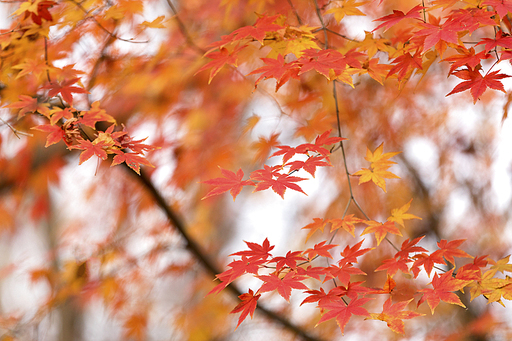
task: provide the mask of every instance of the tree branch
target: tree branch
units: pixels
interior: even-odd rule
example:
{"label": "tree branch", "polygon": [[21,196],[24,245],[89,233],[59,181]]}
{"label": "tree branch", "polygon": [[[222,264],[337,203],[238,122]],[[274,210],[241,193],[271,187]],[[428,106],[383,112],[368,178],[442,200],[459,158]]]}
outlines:
{"label": "tree branch", "polygon": [[[151,195],[156,203],[164,212],[167,218],[186,241],[188,249],[204,268],[213,276],[222,272],[210,259],[203,251],[199,244],[188,235],[186,226],[182,218],[169,206],[153,184],[143,169],[140,176],[135,173],[124,162],[123,165],[129,173],[133,174]],[[259,305],[258,304],[257,309],[268,318],[280,324],[285,328],[307,341],[321,341],[322,339],[313,336],[287,319],[278,314]],[[230,293],[237,297],[243,293],[232,284],[226,286]]]}

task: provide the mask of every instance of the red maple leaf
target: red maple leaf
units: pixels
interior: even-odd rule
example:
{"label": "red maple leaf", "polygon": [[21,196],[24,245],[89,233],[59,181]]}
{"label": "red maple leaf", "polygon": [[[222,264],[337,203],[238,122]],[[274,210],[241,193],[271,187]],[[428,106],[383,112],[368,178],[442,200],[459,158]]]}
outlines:
{"label": "red maple leaf", "polygon": [[307,255],[308,259],[312,259],[316,257],[316,256],[320,256],[333,259],[331,255],[328,250],[329,250],[339,245],[328,244],[326,245],[324,244],[328,241],[324,241],[322,242],[317,244],[312,248],[306,249],[303,253]]}
{"label": "red maple leaf", "polygon": [[240,46],[238,45],[231,51],[224,47],[221,47],[219,51],[207,52],[206,57],[213,59],[198,70],[195,74],[207,69],[211,68],[208,84],[210,84],[213,78],[220,70],[224,65],[230,65],[237,66],[238,56],[238,52],[248,45],[244,45]]}
{"label": "red maple leaf", "polygon": [[400,334],[404,334],[404,319],[411,319],[417,317],[425,315],[411,311],[403,311],[407,306],[413,299],[392,304],[392,300],[390,297],[384,304],[382,313],[377,314],[373,313],[371,315],[371,319],[381,320],[386,322],[388,327],[393,331]]}
{"label": "red maple leaf", "polygon": [[485,52],[487,53],[492,50],[499,46],[509,49],[512,49],[512,36],[509,35],[504,33],[500,30],[499,29],[494,39],[486,38],[482,38],[480,42],[475,45],[476,46],[485,44]]}
{"label": "red maple leaf", "polygon": [[469,30],[470,35],[477,29],[483,26],[494,26],[495,24],[494,20],[491,17],[495,14],[482,8],[470,8],[468,9],[461,9],[453,10],[445,23],[456,23],[459,27],[459,31]]}
{"label": "red maple leaf", "polygon": [[350,282],[350,275],[365,275],[367,274],[358,268],[354,267],[352,263],[344,263],[339,266],[334,265],[324,268],[326,275],[324,282],[325,282],[331,279],[338,278],[342,284],[346,284]]}
{"label": "red maple leaf", "polygon": [[269,253],[273,248],[274,250],[274,246],[271,246],[267,238],[266,238],[262,244],[262,246],[256,243],[250,242],[245,241],[246,245],[248,246],[250,250],[240,251],[232,254],[229,256],[247,256],[250,260],[261,259],[265,260],[273,256]]}
{"label": "red maple leaf", "polygon": [[398,270],[402,271],[402,273],[407,274],[409,273],[408,267],[407,263],[412,262],[412,260],[405,258],[398,259],[396,258],[392,258],[390,259],[386,259],[382,261],[382,265],[381,265],[374,271],[380,271],[387,270],[387,275],[390,276],[394,276]]}
{"label": "red maple leaf", "polygon": [[359,242],[353,246],[351,247],[347,245],[343,251],[340,254],[343,258],[337,262],[340,266],[345,264],[352,263],[357,263],[357,257],[359,257],[372,250],[374,248],[370,248],[360,249],[361,246],[364,241],[364,239]]}
{"label": "red maple leaf", "polygon": [[306,161],[302,161],[298,160],[286,164],[286,166],[290,166],[290,167],[289,171],[291,172],[297,170],[303,169],[309,173],[314,177],[315,176],[316,168],[318,167],[327,166],[331,166],[328,162],[324,161],[324,157],[319,156],[315,156],[313,157],[309,157]]}
{"label": "red maple leaf", "polygon": [[446,265],[446,262],[445,262],[441,252],[437,250],[429,255],[425,253],[418,254],[413,257],[415,260],[411,268],[415,278],[416,278],[420,270],[419,268],[422,264],[429,277],[434,265],[437,264],[441,264]]}
{"label": "red maple leaf", "polygon": [[275,273],[269,275],[255,276],[261,280],[265,282],[258,291],[258,293],[262,293],[277,290],[282,297],[288,301],[290,297],[292,289],[299,289],[310,290],[302,281],[308,277],[302,275],[298,275],[295,271],[289,271],[282,279]]}
{"label": "red maple leaf", "polygon": [[461,238],[460,240],[455,240],[448,242],[446,240],[442,240],[439,242],[437,244],[444,258],[453,265],[455,265],[454,257],[465,258],[474,258],[468,254],[464,251],[457,248],[466,240]]}
{"label": "red maple leaf", "polygon": [[217,195],[229,191],[235,201],[237,195],[241,192],[243,186],[253,186],[255,185],[252,181],[248,180],[242,180],[244,175],[244,174],[241,168],[235,173],[231,171],[223,169],[219,167],[223,176],[223,177],[216,178],[201,182],[211,185],[216,186],[202,198],[202,200],[214,195]]}
{"label": "red maple leaf", "polygon": [[118,150],[113,150],[114,153],[117,154],[113,159],[111,166],[115,166],[124,162],[133,170],[140,175],[140,165],[144,165],[155,168],[146,158],[136,153],[126,153],[122,151]]}
{"label": "red maple leaf", "polygon": [[306,259],[300,255],[303,253],[300,251],[296,251],[294,252],[288,251],[286,255],[287,256],[282,257],[282,256],[275,257],[269,261],[269,263],[274,262],[276,263],[276,271],[279,272],[286,266],[294,270],[296,270],[298,261],[306,261]]}
{"label": "red maple leaf", "polygon": [[315,267],[309,266],[305,269],[301,267],[297,267],[297,274],[307,276],[315,279],[320,280],[320,276],[326,275],[323,267]]}
{"label": "red maple leaf", "polygon": [[19,95],[19,101],[10,104],[5,107],[7,108],[20,109],[19,114],[18,112],[18,117],[23,117],[26,113],[38,112],[46,116],[50,115],[49,114],[49,110],[46,103],[38,103],[37,99],[30,96],[23,95]]}
{"label": "red maple leaf", "polygon": [[424,294],[418,302],[418,306],[426,300],[433,314],[436,307],[437,307],[441,300],[448,303],[458,305],[465,308],[465,305],[460,300],[458,296],[452,292],[462,289],[466,285],[472,281],[469,280],[456,279],[452,276],[454,268],[440,276],[435,272],[432,282],[433,289],[430,288],[418,290]]}
{"label": "red maple leaf", "polygon": [[408,52],[394,59],[392,63],[396,64],[389,71],[386,77],[387,78],[397,73],[398,80],[401,80],[408,75],[408,73],[413,71],[414,69],[418,69],[423,70],[422,62],[421,53],[417,52],[413,55]]}
{"label": "red maple leaf", "polygon": [[328,320],[335,318],[337,323],[341,330],[342,334],[344,333],[344,329],[346,325],[350,319],[352,315],[356,315],[370,317],[370,315],[366,309],[360,306],[371,300],[371,298],[352,299],[347,305],[341,300],[336,301],[326,302],[319,303],[319,307],[323,309],[327,310],[322,316],[317,325]]}
{"label": "red maple leaf", "polygon": [[30,16],[32,20],[35,24],[40,25],[42,24],[42,19],[44,19],[48,21],[52,21],[53,19],[48,9],[52,7],[57,2],[44,0],[43,1],[39,1],[37,4],[37,13],[28,10],[24,12],[24,19],[26,19]]}
{"label": "red maple leaf", "polygon": [[251,318],[252,318],[257,305],[257,301],[261,296],[260,294],[254,295],[253,291],[249,288],[249,292],[241,295],[238,297],[242,300],[230,313],[232,314],[242,312],[238,320],[238,323],[236,328],[244,321],[246,317],[250,314]]}
{"label": "red maple leaf", "polygon": [[393,14],[388,15],[374,20],[375,21],[381,21],[384,22],[371,31],[373,32],[377,30],[383,26],[385,31],[398,23],[404,19],[409,18],[416,19],[420,18],[419,11],[425,7],[418,5],[414,7],[405,15],[402,11],[393,10]]}
{"label": "red maple leaf", "polygon": [[267,65],[259,68],[255,70],[248,74],[249,75],[257,74],[261,73],[262,75],[255,81],[255,86],[257,86],[261,80],[269,78],[275,78],[277,82],[275,91],[277,92],[282,85],[292,78],[299,79],[299,75],[298,75],[300,68],[297,62],[286,63],[283,56],[280,53],[276,59],[270,58],[260,58]]}
{"label": "red maple leaf", "polygon": [[301,305],[305,303],[309,303],[318,302],[318,305],[323,304],[321,305],[328,303],[341,301],[341,298],[343,295],[341,287],[336,287],[331,289],[328,293],[325,293],[324,289],[320,287],[320,290],[311,290],[303,292],[310,295],[302,301]]}
{"label": "red maple leaf", "polygon": [[339,75],[345,70],[346,64],[344,60],[344,56],[339,52],[331,49],[319,50],[310,48],[304,51],[300,59],[299,57],[298,63],[301,64],[299,75],[307,72],[311,70],[315,70],[330,80],[330,70],[333,70],[334,75]]}
{"label": "red maple leaf", "polygon": [[403,242],[401,246],[401,250],[396,253],[394,257],[397,258],[399,257],[404,258],[409,258],[409,254],[415,252],[425,252],[429,251],[422,247],[418,246],[415,245],[425,237],[426,236],[422,236],[411,240],[408,239]]}
{"label": "red maple leaf", "polygon": [[482,3],[482,5],[487,6],[492,6],[497,13],[498,13],[501,18],[503,18],[510,12],[512,12],[512,3],[508,0],[487,0]]}
{"label": "red maple leaf", "polygon": [[211,290],[208,294],[209,295],[213,293],[218,293],[228,286],[232,282],[241,276],[247,273],[251,273],[257,275],[259,270],[260,266],[266,263],[266,259],[250,258],[242,255],[242,259],[234,261],[228,264],[229,269],[215,276],[221,281],[221,282]]}
{"label": "red maple leaf", "polygon": [[67,147],[70,149],[79,149],[84,151],[80,154],[79,161],[79,165],[91,158],[94,154],[103,160],[107,159],[108,156],[106,150],[110,146],[107,142],[97,139],[92,142],[88,140],[79,139],[79,145],[74,145]]}
{"label": "red maple leaf", "polygon": [[466,65],[471,69],[475,69],[475,67],[481,63],[481,60],[487,59],[493,57],[484,51],[478,52],[477,54],[472,46],[469,50],[462,47],[457,48],[458,54],[452,56],[444,59],[443,60],[451,63],[449,74],[459,67]]}
{"label": "red maple leaf", "polygon": [[79,78],[74,78],[69,80],[65,80],[59,83],[57,82],[52,82],[41,89],[49,89],[48,96],[52,97],[60,93],[65,101],[71,105],[72,105],[73,101],[73,93],[79,93],[90,94],[86,89],[72,85],[79,81]]}
{"label": "red maple leaf", "polygon": [[50,133],[47,137],[47,140],[45,146],[46,147],[50,146],[57,143],[62,140],[66,141],[65,140],[66,135],[63,129],[60,126],[48,124],[46,125],[40,125],[30,128],[32,129]]}
{"label": "red maple leaf", "polygon": [[453,74],[457,77],[465,80],[465,81],[457,85],[451,92],[446,95],[447,96],[467,90],[469,90],[473,98],[475,103],[484,92],[488,88],[505,92],[503,85],[499,80],[511,76],[504,74],[500,74],[499,71],[488,72],[485,76],[482,76],[479,70],[464,69],[464,70],[455,71]]}
{"label": "red maple leaf", "polygon": [[300,192],[307,195],[295,182],[301,181],[307,179],[279,173],[278,174],[277,170],[279,166],[270,167],[264,164],[264,169],[258,170],[251,173],[250,180],[258,181],[256,185],[255,192],[271,188],[284,199],[284,194],[287,188]]}
{"label": "red maple leaf", "polygon": [[99,101],[96,101],[91,104],[91,109],[86,111],[80,111],[81,118],[80,116],[78,123],[88,126],[95,129],[95,123],[102,121],[115,123],[116,121],[111,115],[107,114],[105,110],[99,107],[100,104]]}
{"label": "red maple leaf", "polygon": [[241,40],[249,36],[260,42],[262,44],[267,32],[277,31],[285,27],[274,23],[279,16],[280,15],[275,15],[270,17],[264,16],[260,17],[253,26],[248,26],[242,27],[232,32],[232,40],[234,41]]}
{"label": "red maple leaf", "polygon": [[458,37],[457,33],[460,25],[458,22],[449,22],[442,25],[434,25],[427,23],[419,24],[425,28],[416,32],[415,35],[419,37],[422,36],[426,36],[423,44],[423,50],[426,51],[435,46],[440,42],[451,43],[458,45]]}

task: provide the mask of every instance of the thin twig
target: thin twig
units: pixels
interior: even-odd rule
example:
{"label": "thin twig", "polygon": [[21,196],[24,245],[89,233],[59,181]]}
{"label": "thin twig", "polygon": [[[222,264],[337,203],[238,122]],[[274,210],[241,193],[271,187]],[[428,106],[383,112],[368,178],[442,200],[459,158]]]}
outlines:
{"label": "thin twig", "polygon": [[[150,42],[148,40],[140,41],[135,40],[131,39],[127,39],[119,37],[113,33],[111,32],[100,23],[94,16],[91,16],[87,18],[91,18],[96,24],[99,27],[103,30],[113,38],[118,40],[127,42],[132,43],[146,43]],[[89,12],[79,3],[73,0],[69,0],[73,3],[81,10],[87,15],[89,15]]]}
{"label": "thin twig", "polygon": [[178,15],[177,9],[175,7],[172,3],[172,0],[166,0],[173,13],[174,17],[183,36],[185,37],[187,44],[193,48],[197,51],[202,54],[206,54],[206,50],[203,49],[195,44],[194,40],[190,37],[190,34]]}
{"label": "thin twig", "polygon": [[292,0],[287,0],[287,1],[295,15],[299,24],[302,25],[303,25],[303,22],[298,13],[298,12],[291,1]]}

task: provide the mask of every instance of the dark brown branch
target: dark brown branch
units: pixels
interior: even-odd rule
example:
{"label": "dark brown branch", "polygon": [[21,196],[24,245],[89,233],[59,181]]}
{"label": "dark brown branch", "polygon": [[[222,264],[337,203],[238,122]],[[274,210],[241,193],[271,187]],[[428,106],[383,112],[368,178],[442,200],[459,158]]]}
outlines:
{"label": "dark brown branch", "polygon": [[[167,218],[186,241],[186,247],[199,262],[213,277],[221,272],[211,260],[203,251],[199,244],[189,236],[184,222],[168,204],[155,187],[145,172],[142,169],[140,177],[124,163],[123,164],[129,173],[134,175],[152,196],[156,203],[164,212]],[[265,315],[270,319],[280,324],[285,328],[299,336],[306,341],[320,341],[321,339],[311,335],[300,327],[294,324],[287,319],[276,313],[263,307],[258,305],[257,310]],[[227,286],[227,290],[237,297],[243,293],[232,284]]]}

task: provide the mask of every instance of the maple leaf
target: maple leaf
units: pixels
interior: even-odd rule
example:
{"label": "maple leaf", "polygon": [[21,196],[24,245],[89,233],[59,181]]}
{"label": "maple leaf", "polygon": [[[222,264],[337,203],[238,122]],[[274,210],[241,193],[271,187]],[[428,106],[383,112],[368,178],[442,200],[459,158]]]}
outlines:
{"label": "maple leaf", "polygon": [[55,125],[48,124],[46,125],[40,125],[30,128],[32,129],[50,133],[47,137],[47,142],[46,140],[45,148],[52,145],[57,143],[62,140],[64,140],[65,142],[66,135],[64,130],[59,126]]}
{"label": "maple leaf", "polygon": [[389,328],[396,333],[400,334],[404,334],[404,324],[403,320],[410,319],[421,316],[425,315],[411,311],[403,311],[407,306],[413,299],[392,304],[392,300],[390,297],[384,304],[382,313],[371,313],[369,319],[380,320],[386,322]]}
{"label": "maple leaf", "polygon": [[30,96],[24,95],[19,95],[19,101],[10,104],[6,106],[6,108],[19,109],[21,110],[18,113],[18,117],[22,117],[28,113],[38,112],[48,117],[50,111],[47,103],[39,103],[37,99]]}
{"label": "maple leaf", "polygon": [[509,264],[510,255],[496,261],[489,259],[489,262],[494,265],[490,268],[490,272],[492,272],[492,276],[494,276],[498,271],[502,273],[508,272],[512,272],[512,264]]}
{"label": "maple leaf", "polygon": [[60,93],[62,97],[68,104],[73,105],[73,93],[77,93],[90,94],[86,89],[72,85],[78,82],[80,78],[74,78],[69,80],[65,80],[59,83],[57,82],[52,82],[47,85],[42,87],[42,89],[49,89],[48,96],[52,97]]}
{"label": "maple leaf", "polygon": [[106,149],[112,146],[104,141],[99,141],[98,138],[91,142],[91,141],[80,139],[78,145],[74,145],[67,147],[70,149],[79,149],[84,151],[80,154],[79,161],[79,165],[91,158],[94,154],[103,160],[104,160],[108,157]]}
{"label": "maple leaf", "polygon": [[258,141],[253,143],[251,147],[257,151],[253,159],[256,163],[264,163],[267,158],[269,154],[271,149],[277,146],[278,142],[279,133],[273,133],[268,139],[262,136],[259,137]]}
{"label": "maple leaf", "polygon": [[370,169],[364,168],[354,173],[355,176],[360,176],[359,184],[371,181],[381,188],[386,192],[385,178],[400,178],[387,170],[391,165],[396,163],[388,159],[392,157],[400,153],[401,152],[393,152],[383,153],[383,142],[373,153],[367,148],[365,159],[370,162],[371,162]]}
{"label": "maple leaf", "polygon": [[375,233],[375,237],[377,241],[377,245],[380,245],[381,241],[386,237],[387,233],[391,233],[397,235],[402,236],[400,230],[396,227],[394,223],[390,221],[386,221],[385,223],[382,223],[372,220],[364,222],[369,226],[360,234],[362,235],[370,233]]}
{"label": "maple leaf", "polygon": [[450,15],[445,23],[453,23],[459,26],[458,31],[468,30],[470,35],[477,29],[484,26],[494,26],[495,24],[494,20],[492,19],[493,13],[482,8],[470,8],[466,9],[460,9],[452,10]]}
{"label": "maple leaf", "polygon": [[344,333],[344,329],[346,325],[349,321],[352,315],[356,315],[370,317],[370,313],[366,309],[361,306],[373,298],[361,298],[359,299],[353,299],[347,304],[340,300],[339,301],[325,302],[319,303],[319,307],[326,310],[326,311],[322,316],[317,324],[317,326],[321,323],[329,320],[335,318],[337,323],[341,330],[342,334]]}
{"label": "maple leaf", "polygon": [[244,174],[241,168],[238,170],[236,174],[233,172],[219,167],[223,176],[205,181],[202,182],[216,187],[206,194],[202,199],[203,200],[211,196],[217,195],[229,191],[235,201],[237,195],[241,192],[243,186],[256,186],[253,182],[249,180],[242,180],[244,175]]}
{"label": "maple leaf", "polygon": [[306,241],[304,242],[307,242],[310,237],[317,231],[319,230],[322,232],[327,222],[320,218],[313,218],[314,222],[302,227],[302,229],[310,229],[310,230],[308,234],[306,237]]}
{"label": "maple leaf", "polygon": [[446,95],[447,96],[464,91],[469,89],[475,103],[484,92],[488,88],[501,91],[505,93],[503,85],[499,80],[510,76],[505,74],[501,74],[497,71],[489,72],[484,76],[477,70],[466,69],[464,70],[455,71],[453,74],[457,77],[465,80],[465,81],[457,85],[451,92]]}
{"label": "maple leaf", "polygon": [[405,228],[403,220],[418,219],[423,219],[412,214],[406,213],[410,207],[411,201],[412,203],[412,199],[406,204],[398,209],[393,209],[391,212],[391,217],[388,218],[388,221],[396,222],[398,224],[402,227]]}
{"label": "maple leaf", "polygon": [[297,170],[303,169],[314,177],[315,177],[316,168],[319,167],[328,166],[332,166],[328,162],[324,161],[324,157],[318,156],[313,156],[315,157],[310,157],[305,161],[297,160],[289,163],[284,166],[290,166],[289,172],[290,171],[291,172]]}
{"label": "maple leaf", "polygon": [[365,220],[354,217],[354,213],[346,216],[342,219],[337,218],[335,219],[329,219],[331,220],[327,221],[331,223],[331,228],[330,232],[332,232],[340,228],[343,228],[353,236],[355,236],[354,232],[355,230],[355,224],[358,223],[365,222],[363,221]]}
{"label": "maple leaf", "polygon": [[324,241],[322,242],[317,244],[312,248],[310,248],[304,251],[303,254],[307,255],[308,259],[311,260],[317,256],[320,256],[333,259],[332,255],[327,251],[339,245],[330,244],[324,245],[328,241]]}
{"label": "maple leaf", "polygon": [[418,306],[425,301],[427,301],[433,315],[436,307],[437,307],[441,300],[448,303],[458,305],[464,308],[466,307],[460,300],[458,296],[453,292],[461,289],[472,281],[457,279],[452,276],[454,268],[440,276],[435,272],[432,282],[433,289],[428,288],[419,290],[423,294],[422,298],[418,302]]}
{"label": "maple leaf", "polygon": [[232,314],[241,312],[236,329],[244,321],[246,317],[250,314],[252,320],[252,318],[257,305],[258,299],[262,296],[259,294],[254,296],[254,292],[250,289],[249,289],[248,293],[245,293],[237,297],[242,301],[230,312]]}
{"label": "maple leaf", "polygon": [[341,74],[345,70],[346,66],[343,55],[338,51],[330,49],[321,50],[313,49],[306,49],[297,64],[301,64],[298,76],[311,70],[315,70],[330,80],[331,78],[331,70],[337,75]]}
{"label": "maple leaf", "polygon": [[262,293],[277,290],[280,295],[286,300],[289,301],[292,289],[299,289],[310,290],[302,281],[308,277],[299,275],[294,271],[290,271],[282,278],[275,274],[256,276],[259,279],[265,282],[258,291],[258,293]]}
{"label": "maple leaf", "polygon": [[48,70],[48,66],[47,66],[45,61],[36,59],[27,59],[22,63],[14,66],[11,68],[21,70],[16,77],[16,79],[17,79],[25,75],[31,74],[39,78],[41,74],[47,70]]}
{"label": "maple leaf", "polygon": [[388,276],[394,276],[398,270],[402,271],[402,273],[406,274],[410,273],[409,272],[407,263],[412,262],[412,260],[405,258],[399,258],[401,259],[393,258],[389,258],[391,259],[386,259],[382,261],[382,264],[374,271],[382,271],[386,270]]}
{"label": "maple leaf", "polygon": [[[326,11],[325,14],[333,14],[336,20],[336,21],[340,22],[346,15],[351,16],[364,16],[366,15],[357,8],[358,7],[366,4],[369,2],[356,2],[356,0],[346,0],[339,6],[334,7]],[[341,1],[335,1],[336,4]]]}
{"label": "maple leaf", "polygon": [[440,250],[437,250],[429,255],[425,253],[418,254],[413,256],[415,260],[411,268],[414,274],[415,279],[419,273],[419,268],[422,264],[429,277],[433,268],[436,264],[440,264],[447,265]]}
{"label": "maple leaf", "polygon": [[297,269],[297,262],[300,261],[306,261],[306,259],[300,255],[303,253],[300,251],[296,251],[294,252],[288,251],[285,257],[275,257],[268,262],[270,263],[275,262],[276,264],[276,271],[279,272],[283,269],[283,267],[287,266],[292,269],[295,270]]}
{"label": "maple leaf", "polygon": [[372,32],[376,31],[380,28],[384,27],[384,31],[388,30],[388,29],[397,24],[401,21],[407,18],[418,19],[421,17],[419,11],[425,7],[418,5],[409,10],[406,15],[401,11],[393,10],[393,14],[388,15],[374,20],[375,21],[382,21],[383,23],[377,26]]}
{"label": "maple leaf", "polygon": [[459,240],[455,240],[448,242],[446,240],[442,240],[439,242],[437,244],[440,249],[440,251],[445,259],[453,265],[455,265],[454,257],[465,258],[474,258],[468,254],[464,251],[457,248],[466,240],[464,239]]}
{"label": "maple leaf", "polygon": [[341,287],[336,287],[331,289],[327,294],[322,287],[320,290],[310,290],[303,292],[309,295],[308,297],[304,299],[300,305],[302,305],[305,303],[309,303],[318,302],[318,305],[333,302],[337,302],[341,301],[341,297],[342,293],[340,292]]}
{"label": "maple leaf", "polygon": [[241,40],[249,36],[253,38],[263,44],[263,40],[268,32],[277,31],[285,27],[275,23],[276,19],[278,19],[280,15],[275,15],[270,17],[264,16],[260,17],[253,26],[248,26],[242,27],[232,32],[232,36],[233,41]]}
{"label": "maple leaf", "polygon": [[388,78],[396,73],[399,81],[400,81],[408,76],[414,69],[418,69],[423,70],[423,65],[421,57],[421,53],[417,52],[414,55],[414,56],[407,52],[391,61],[396,64],[390,69],[388,75],[385,77]]}
{"label": "maple leaf", "polygon": [[100,101],[96,101],[91,104],[91,108],[89,110],[80,112],[80,117],[77,123],[82,124],[91,128],[95,129],[95,123],[102,121],[107,122],[116,123],[116,121],[111,115],[107,114],[105,110],[100,107]]}
{"label": "maple leaf", "polygon": [[325,282],[331,279],[337,278],[342,284],[346,284],[350,282],[350,275],[366,275],[366,273],[358,268],[354,267],[352,263],[343,263],[339,266],[333,265],[324,268],[325,277],[324,282]]}
{"label": "maple leaf", "polygon": [[250,250],[240,251],[232,254],[229,256],[247,256],[251,260],[263,259],[265,260],[273,256],[269,253],[273,248],[274,250],[274,246],[271,247],[267,237],[260,246],[258,243],[249,242],[245,241],[246,245],[248,246]]}
{"label": "maple leaf", "polygon": [[366,63],[362,66],[366,71],[371,78],[372,78],[382,85],[384,84],[382,79],[385,79],[389,73],[391,66],[387,64],[379,64],[379,59],[377,58],[373,58]]}
{"label": "maple leaf", "polygon": [[504,33],[500,30],[499,29],[494,39],[487,38],[483,38],[474,46],[483,45],[485,44],[485,53],[487,53],[492,50],[499,46],[509,49],[512,49],[512,38],[511,36]]}
{"label": "maple leaf", "polygon": [[512,3],[509,2],[511,1],[495,0],[486,0],[484,1],[483,1],[482,5],[487,6],[492,6],[501,18],[503,18],[510,12],[512,12]]}
{"label": "maple leaf", "polygon": [[492,58],[492,56],[484,51],[478,52],[480,53],[475,53],[475,49],[472,47],[468,50],[462,46],[456,49],[460,53],[442,60],[451,63],[450,69],[449,73],[453,73],[454,70],[462,66],[467,65],[469,68],[474,70],[481,62],[482,60]]}
{"label": "maple leaf", "polygon": [[287,188],[300,192],[307,195],[295,182],[301,181],[306,179],[276,172],[277,167],[270,167],[264,164],[264,169],[258,170],[251,173],[250,179],[256,181],[260,181],[256,183],[255,192],[271,188],[284,199],[284,194]]}
{"label": "maple leaf", "polygon": [[48,9],[57,3],[53,1],[43,0],[37,0],[33,1],[27,1],[23,2],[17,10],[12,15],[18,15],[22,13],[24,14],[24,19],[30,17],[34,23],[38,25],[42,25],[42,19],[45,19],[47,21],[52,21],[53,19]]}
{"label": "maple leaf", "polygon": [[403,242],[401,246],[401,250],[399,251],[395,254],[395,258],[396,258],[400,257],[405,259],[409,258],[409,254],[415,252],[428,252],[425,248],[418,246],[415,245],[425,237],[426,236],[422,236],[411,240],[408,239]]}
{"label": "maple leaf", "polygon": [[255,70],[248,74],[249,75],[257,74],[261,73],[262,75],[255,81],[255,86],[257,86],[261,80],[269,78],[275,78],[277,82],[276,85],[276,93],[279,89],[279,88],[292,78],[299,79],[298,73],[300,69],[298,64],[294,62],[288,63],[285,62],[283,55],[279,54],[276,59],[270,58],[260,58],[267,65],[259,68]]}
{"label": "maple leaf", "polygon": [[361,246],[364,241],[364,239],[362,239],[362,240],[353,246],[351,247],[347,245],[343,251],[340,254],[343,258],[338,261],[339,266],[346,264],[351,263],[357,263],[357,258],[374,249],[375,248],[370,248],[360,249]]}
{"label": "maple leaf", "polygon": [[[420,30],[415,33],[417,37],[426,36],[423,44],[423,50],[426,51],[442,42],[448,43],[452,43],[458,46],[458,37],[457,30],[460,24],[457,22],[450,22],[439,26],[426,23],[420,23],[421,26],[425,27],[424,29]],[[441,55],[445,49],[438,49]]]}
{"label": "maple leaf", "polygon": [[237,67],[238,56],[238,52],[247,46],[245,45],[240,46],[238,45],[231,51],[224,47],[222,47],[217,51],[212,52],[208,52],[205,56],[213,60],[209,62],[199,69],[195,74],[197,74],[207,69],[211,68],[208,84],[210,84],[213,78],[217,75],[221,68],[227,65],[232,65]]}
{"label": "maple leaf", "polygon": [[72,110],[74,111],[74,109],[72,108],[67,108],[63,109],[51,110],[50,113],[51,117],[50,118],[50,125],[54,125],[59,121],[64,118],[66,119],[70,119],[74,117]]}
{"label": "maple leaf", "polygon": [[140,176],[140,165],[145,165],[154,168],[154,166],[144,157],[136,153],[126,153],[122,151],[118,150],[112,150],[116,154],[114,157],[112,162],[111,167],[120,164],[124,162],[133,170]]}
{"label": "maple leaf", "polygon": [[315,279],[320,280],[320,276],[321,276],[325,275],[324,268],[322,267],[315,267],[309,266],[305,269],[301,267],[297,267],[297,274],[307,276]]}

